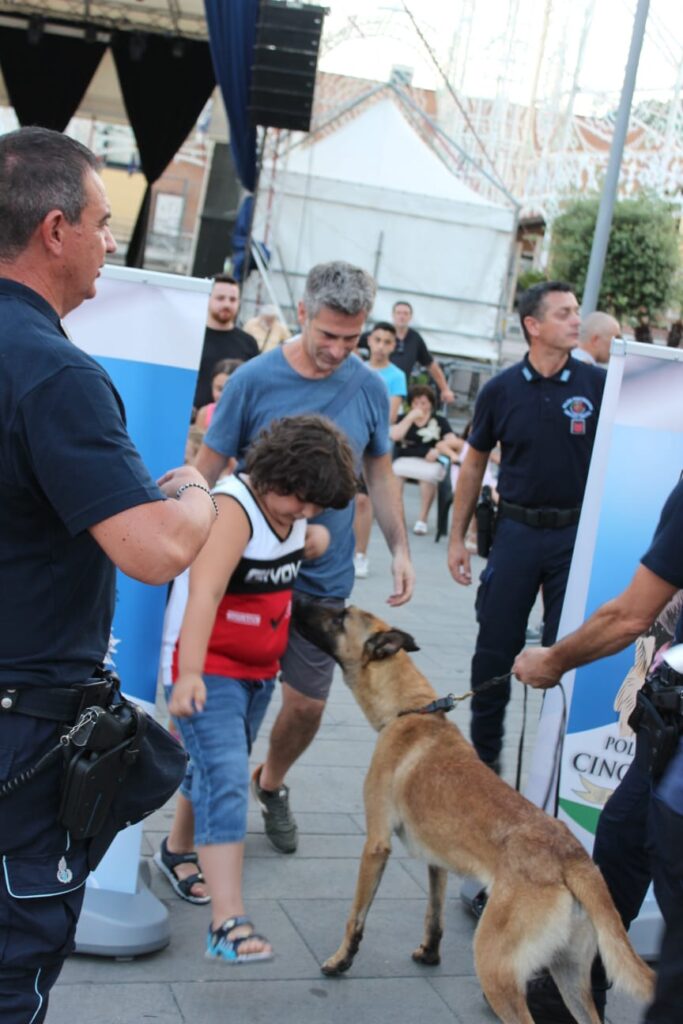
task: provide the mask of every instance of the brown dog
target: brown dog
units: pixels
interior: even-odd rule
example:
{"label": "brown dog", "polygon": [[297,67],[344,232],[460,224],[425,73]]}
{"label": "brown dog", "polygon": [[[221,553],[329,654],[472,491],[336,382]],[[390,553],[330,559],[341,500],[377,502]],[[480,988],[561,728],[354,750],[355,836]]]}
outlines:
{"label": "brown dog", "polygon": [[485,997],[504,1024],[534,1024],[525,998],[526,982],[543,968],[548,968],[577,1024],[600,1024],[591,995],[590,966],[598,949],[613,983],[642,1001],[652,1000],[654,974],[633,950],[600,873],[570,831],[515,792],[480,761],[457,727],[442,712],[402,714],[423,708],[435,699],[436,693],[405,652],[418,649],[411,636],[352,606],[341,612],[310,604],[297,612],[297,626],[339,663],[348,686],[379,736],[364,787],[367,832],[353,905],[341,946],[322,966],[324,974],[334,975],[350,968],[362,937],[365,919],[391,850],[391,833],[397,833],[413,854],[429,864],[429,898],[424,937],[412,958],[424,964],[438,964],[447,871],[474,876],[484,881],[490,895],[474,938],[475,966]]}

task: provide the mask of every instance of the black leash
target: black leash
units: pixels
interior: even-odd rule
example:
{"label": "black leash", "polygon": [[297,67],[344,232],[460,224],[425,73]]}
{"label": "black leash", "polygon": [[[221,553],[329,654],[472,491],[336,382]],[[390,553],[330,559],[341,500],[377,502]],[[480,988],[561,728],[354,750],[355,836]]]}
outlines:
{"label": "black leash", "polygon": [[[401,711],[397,717],[413,714],[428,714],[438,712],[449,712],[460,702],[510,680],[512,671],[502,675],[491,678],[476,688],[457,696],[450,692],[445,698],[440,698],[423,707]],[[559,801],[561,754],[562,744],[561,739],[563,735],[567,717],[566,695],[563,687],[560,683],[559,687],[563,701],[563,708],[557,742],[553,756],[553,768],[541,808],[546,811],[554,788],[552,813],[557,816]],[[518,748],[515,789],[520,791],[524,744],[527,720],[528,687],[524,686],[523,719]]]}
{"label": "black leash", "polygon": [[544,800],[541,805],[542,809],[547,810],[548,804],[553,787],[553,780],[555,780],[553,805],[552,814],[557,818],[559,806],[559,798],[561,775],[561,764],[562,738],[565,734],[567,719],[567,703],[564,687],[561,682],[558,687],[562,696],[562,713],[559,726],[555,750],[553,757],[553,768],[550,777]]}
{"label": "black leash", "polygon": [[507,682],[511,676],[511,671],[504,675],[493,677],[476,688],[458,696],[450,693],[444,698],[440,698],[421,708],[407,709],[398,713],[398,717],[410,714],[427,714],[440,711],[449,712],[456,706],[456,704],[490,688]]}

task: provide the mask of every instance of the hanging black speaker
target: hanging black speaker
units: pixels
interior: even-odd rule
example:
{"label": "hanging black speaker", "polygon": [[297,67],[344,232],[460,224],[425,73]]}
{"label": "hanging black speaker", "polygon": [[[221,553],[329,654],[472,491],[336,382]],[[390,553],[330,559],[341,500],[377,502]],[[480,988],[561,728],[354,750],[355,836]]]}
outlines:
{"label": "hanging black speaker", "polygon": [[290,5],[276,0],[261,0],[248,107],[253,124],[308,132],[310,125],[317,63],[325,9],[317,6]]}

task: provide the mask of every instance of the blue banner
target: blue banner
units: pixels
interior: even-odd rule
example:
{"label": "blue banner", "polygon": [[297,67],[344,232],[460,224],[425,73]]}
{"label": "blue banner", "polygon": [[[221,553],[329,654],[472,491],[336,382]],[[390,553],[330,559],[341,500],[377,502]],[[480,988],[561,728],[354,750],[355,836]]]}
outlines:
{"label": "blue banner", "polygon": [[[73,341],[104,365],[125,403],[129,433],[154,479],[182,464],[204,334],[210,281],[115,267],[105,267],[98,283],[96,299],[82,304],[64,323]],[[118,572],[117,577],[117,600],[107,661],[120,676],[124,692],[152,710],[155,702],[162,628],[168,587],[147,586]],[[89,882],[89,887],[127,893],[136,892],[142,828],[138,826],[121,833]]]}

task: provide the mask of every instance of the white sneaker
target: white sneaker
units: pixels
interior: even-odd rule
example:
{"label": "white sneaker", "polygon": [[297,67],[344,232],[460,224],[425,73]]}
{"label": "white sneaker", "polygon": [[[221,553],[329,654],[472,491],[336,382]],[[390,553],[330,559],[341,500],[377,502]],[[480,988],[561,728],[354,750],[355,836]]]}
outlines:
{"label": "white sneaker", "polygon": [[417,535],[426,535],[428,531],[428,526],[426,522],[421,520],[415,522],[413,529],[413,533]]}
{"label": "white sneaker", "polygon": [[359,579],[366,579],[369,575],[369,561],[367,557],[364,553],[359,552],[354,555],[354,569],[355,577]]}

